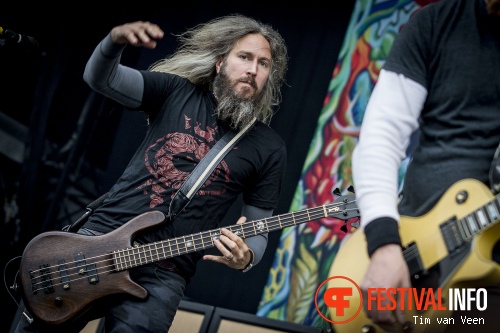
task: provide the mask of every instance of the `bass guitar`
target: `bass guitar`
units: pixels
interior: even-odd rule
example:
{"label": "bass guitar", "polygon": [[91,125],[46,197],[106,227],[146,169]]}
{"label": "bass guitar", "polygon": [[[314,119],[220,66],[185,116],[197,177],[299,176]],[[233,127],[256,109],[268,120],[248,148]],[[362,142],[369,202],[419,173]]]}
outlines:
{"label": "bass guitar", "polygon": [[[494,284],[500,281],[500,265],[492,260],[492,250],[500,235],[500,195],[494,196],[484,183],[471,179],[464,179],[452,185],[444,194],[431,211],[420,217],[401,217],[400,231],[403,247],[403,254],[409,268],[413,287],[420,291],[433,291],[434,297],[428,298],[440,301],[441,307],[430,306],[425,309],[413,302],[412,310],[405,310],[405,316],[408,321],[403,332],[439,333],[446,328],[446,320],[452,316],[449,307],[448,289],[474,287]],[[330,276],[338,276],[347,277],[359,285],[369,264],[369,259],[366,252],[366,241],[362,232],[354,231],[342,244],[330,268]],[[329,308],[335,333],[384,332],[381,328],[370,320],[357,305],[362,304],[362,296],[353,291],[353,297],[348,297],[351,306],[345,309],[342,316],[337,315],[336,309]],[[328,288],[354,286],[342,278],[328,280]],[[444,291],[441,295],[437,294],[438,287]],[[418,322],[414,323],[414,316],[418,317]],[[405,309],[410,307],[405,304]]]}
{"label": "bass guitar", "polygon": [[[95,302],[109,295],[116,294],[128,294],[144,300],[148,292],[130,278],[129,269],[173,257],[214,247],[214,240],[220,236],[220,229],[216,229],[138,246],[132,246],[134,237],[140,232],[166,223],[167,217],[160,211],[150,211],[136,217],[112,232],[98,236],[88,236],[62,231],[51,231],[42,233],[31,240],[24,250],[21,260],[18,278],[23,300],[30,314],[43,325],[61,325],[76,320]],[[354,194],[337,197],[333,203],[267,218],[229,226],[227,228],[242,238],[253,236],[293,226],[318,219],[330,217],[344,220],[359,217],[359,213],[355,204]]]}

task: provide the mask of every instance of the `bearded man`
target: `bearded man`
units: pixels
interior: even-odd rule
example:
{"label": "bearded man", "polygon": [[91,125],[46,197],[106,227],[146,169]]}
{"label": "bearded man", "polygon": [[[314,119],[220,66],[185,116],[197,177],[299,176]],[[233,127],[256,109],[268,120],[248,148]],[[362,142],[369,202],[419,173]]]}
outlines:
{"label": "bearded man", "polygon": [[[180,46],[172,55],[151,65],[149,69],[140,71],[120,64],[120,57],[127,45],[154,49],[164,33],[159,26],[150,22],[139,21],[114,27],[96,48],[85,68],[84,79],[94,90],[120,103],[129,109],[142,111],[147,115],[148,125],[146,136],[121,176],[110,190],[102,204],[94,212],[78,232],[89,235],[100,235],[114,231],[139,215],[157,209],[168,216],[170,203],[182,184],[204,156],[227,132],[252,126],[216,168],[194,196],[185,209],[160,227],[140,233],[135,239],[140,245],[178,237],[186,237],[219,227],[230,207],[241,194],[243,198],[242,216],[237,223],[271,217],[277,205],[285,170],[286,150],[284,142],[268,125],[281,100],[280,88],[284,80],[288,60],[286,44],[280,34],[270,26],[243,15],[229,15],[192,28],[179,36]],[[267,233],[242,238],[227,228],[221,228],[221,236],[210,239],[221,255],[204,255],[203,250],[187,253],[180,248],[178,256],[130,269],[130,277],[149,292],[145,301],[119,295],[91,308],[82,321],[54,327],[45,327],[35,320],[32,325],[23,317],[18,326],[18,332],[45,331],[78,332],[90,319],[104,317],[106,332],[166,332],[171,325],[186,286],[194,275],[198,260],[209,260],[245,272],[261,260],[267,244]]]}

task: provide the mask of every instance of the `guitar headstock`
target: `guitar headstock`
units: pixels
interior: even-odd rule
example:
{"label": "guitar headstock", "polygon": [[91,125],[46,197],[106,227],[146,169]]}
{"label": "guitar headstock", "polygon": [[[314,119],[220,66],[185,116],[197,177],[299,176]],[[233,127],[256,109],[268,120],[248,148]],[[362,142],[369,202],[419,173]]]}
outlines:
{"label": "guitar headstock", "polygon": [[336,198],[336,199],[333,203],[328,205],[327,209],[327,213],[329,217],[337,218],[343,220],[348,220],[356,217],[360,217],[360,213],[356,203],[355,193],[340,196]]}

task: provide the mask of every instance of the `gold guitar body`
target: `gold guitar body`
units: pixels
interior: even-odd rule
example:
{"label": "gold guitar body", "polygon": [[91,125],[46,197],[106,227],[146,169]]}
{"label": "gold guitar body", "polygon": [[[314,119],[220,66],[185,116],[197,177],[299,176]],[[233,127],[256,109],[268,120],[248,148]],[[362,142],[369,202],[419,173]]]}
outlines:
{"label": "gold guitar body", "polygon": [[[500,265],[492,260],[492,249],[500,236],[499,211],[499,201],[483,183],[469,178],[456,183],[449,188],[430,212],[420,217],[401,217],[400,231],[403,247],[410,245],[417,249],[425,273],[430,272],[428,279],[424,274],[416,274],[412,276],[413,288],[443,288],[441,303],[444,308],[449,309],[448,288],[473,288],[500,282]],[[354,231],[341,245],[330,270],[329,276],[345,276],[359,285],[369,265],[365,237],[363,231]],[[489,225],[475,234],[462,249],[451,256],[442,234],[441,225],[454,217],[458,220],[465,219],[468,214],[487,214],[487,202],[490,206],[495,205],[497,212],[491,219]],[[345,309],[343,316],[338,316],[335,308],[329,308],[331,320],[337,323],[332,325],[336,333],[384,332],[380,327],[372,323],[362,310],[355,316],[362,301],[358,292],[354,292],[352,298],[348,298],[351,306]],[[413,310],[406,310],[405,315],[411,327],[407,332],[437,333],[443,331],[446,327],[444,323],[438,324],[438,319],[451,318],[451,311],[434,309],[430,307],[426,310],[416,311],[414,305]],[[328,281],[328,288],[347,287],[354,286],[348,280],[336,278]],[[431,324],[421,324],[420,319],[425,320],[429,318]],[[417,316],[417,323],[414,323],[414,316]]]}

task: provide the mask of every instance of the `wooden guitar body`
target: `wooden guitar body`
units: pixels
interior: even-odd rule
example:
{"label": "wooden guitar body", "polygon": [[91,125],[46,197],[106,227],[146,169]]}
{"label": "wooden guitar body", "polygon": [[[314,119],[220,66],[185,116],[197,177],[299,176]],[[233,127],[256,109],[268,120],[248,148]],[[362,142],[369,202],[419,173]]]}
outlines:
{"label": "wooden guitar body", "polygon": [[165,221],[165,215],[158,211],[152,211],[138,216],[119,228],[107,234],[99,236],[87,236],[61,231],[52,231],[43,233],[33,238],[25,248],[20,267],[20,282],[23,292],[23,300],[31,314],[38,318],[43,318],[44,324],[60,324],[78,316],[95,301],[107,295],[119,293],[126,293],[139,298],[144,298],[148,295],[145,289],[131,280],[128,270],[116,270],[112,252],[117,249],[132,248],[131,240],[138,232],[155,226]]}

